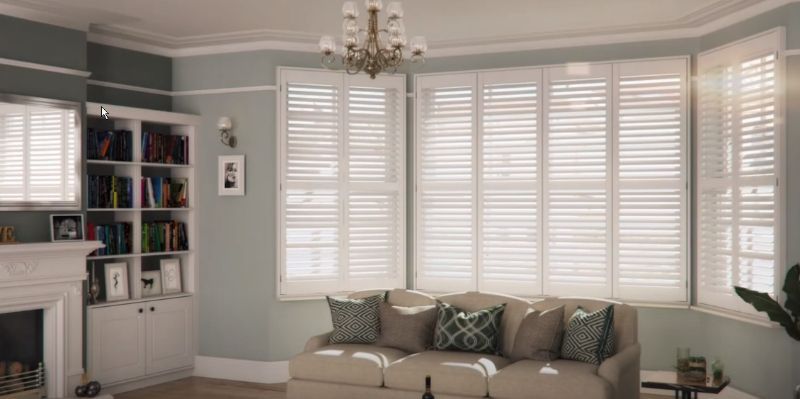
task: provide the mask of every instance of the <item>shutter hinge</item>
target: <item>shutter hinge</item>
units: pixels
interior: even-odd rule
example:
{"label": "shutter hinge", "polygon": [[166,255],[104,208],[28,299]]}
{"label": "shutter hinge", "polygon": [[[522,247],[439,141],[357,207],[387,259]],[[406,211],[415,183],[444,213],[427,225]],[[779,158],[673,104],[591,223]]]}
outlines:
{"label": "shutter hinge", "polygon": [[775,186],[778,187],[779,185],[779,178],[776,178],[775,182]]}

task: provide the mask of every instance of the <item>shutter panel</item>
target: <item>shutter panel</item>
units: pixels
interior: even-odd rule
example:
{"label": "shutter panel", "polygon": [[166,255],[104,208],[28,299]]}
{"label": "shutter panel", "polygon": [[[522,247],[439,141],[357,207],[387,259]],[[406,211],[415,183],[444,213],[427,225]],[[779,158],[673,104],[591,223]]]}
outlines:
{"label": "shutter panel", "polygon": [[633,300],[687,302],[686,223],[686,181],[687,83],[688,66],[686,60],[665,60],[615,64],[615,185],[615,235],[614,239],[615,297]]}
{"label": "shutter panel", "polygon": [[7,104],[1,104],[0,109],[0,198],[0,203],[5,202],[9,205],[34,206],[38,204],[49,207],[78,206],[78,183],[77,179],[79,164],[77,160],[77,119],[75,111],[38,106]]}
{"label": "shutter panel", "polygon": [[371,289],[378,287],[395,288],[405,286],[405,248],[404,153],[405,123],[404,119],[405,95],[405,86],[403,77],[385,77],[373,80],[365,76],[348,76],[347,81],[347,148],[349,197],[347,201],[348,290]]}
{"label": "shutter panel", "polygon": [[479,187],[480,275],[478,287],[482,290],[529,296],[541,294],[541,282],[539,218],[541,202],[539,198],[541,85],[541,69],[515,71],[489,72],[480,74],[480,99],[479,168],[481,176]]}
{"label": "shutter panel", "polygon": [[550,68],[545,71],[545,116],[546,122],[544,142],[545,157],[544,164],[544,263],[545,267],[544,295],[578,295],[610,297],[612,293],[611,268],[611,125],[611,90],[612,70],[610,65],[594,65],[589,68],[575,67]]}
{"label": "shutter panel", "polygon": [[781,267],[779,246],[780,228],[780,192],[776,184],[781,174],[779,135],[782,131],[776,119],[780,110],[777,55],[781,44],[780,31],[775,32],[700,55],[697,63],[700,76],[699,103],[699,200],[698,299],[699,303],[750,313],[757,313],[733,293],[733,286],[742,286],[776,295]]}
{"label": "shutter panel", "polygon": [[18,202],[26,199],[26,183],[27,179],[25,173],[27,163],[26,158],[26,143],[25,106],[6,104],[3,110],[0,128],[0,202]]}
{"label": "shutter panel", "polygon": [[475,179],[473,167],[476,163],[475,141],[476,119],[476,74],[461,74],[457,75],[418,77],[416,81],[417,99],[417,131],[416,149],[417,175],[416,256],[417,288],[437,292],[475,289],[476,214]]}
{"label": "shutter panel", "polygon": [[342,214],[340,160],[344,140],[343,135],[342,101],[343,82],[341,76],[322,72],[298,71],[285,71],[282,76],[282,125],[281,148],[282,210],[283,242],[280,249],[283,253],[281,295],[320,294],[341,291],[338,285],[344,272],[341,260],[343,245],[341,237],[343,221]]}

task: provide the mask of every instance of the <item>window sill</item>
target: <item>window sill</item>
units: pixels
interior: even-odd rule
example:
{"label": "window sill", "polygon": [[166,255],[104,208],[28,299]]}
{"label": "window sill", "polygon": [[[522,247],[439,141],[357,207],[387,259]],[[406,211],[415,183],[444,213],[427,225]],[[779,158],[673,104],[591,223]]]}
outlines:
{"label": "window sill", "polygon": [[754,315],[733,311],[727,310],[706,305],[692,305],[689,309],[696,311],[738,321],[769,328],[778,328],[781,326],[777,323],[775,323],[766,318]]}

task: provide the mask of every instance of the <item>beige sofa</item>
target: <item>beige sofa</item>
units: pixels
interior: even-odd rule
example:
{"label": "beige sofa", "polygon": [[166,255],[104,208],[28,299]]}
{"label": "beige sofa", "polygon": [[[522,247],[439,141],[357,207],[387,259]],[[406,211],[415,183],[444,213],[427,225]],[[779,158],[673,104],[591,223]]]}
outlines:
{"label": "beige sofa", "polygon": [[[639,399],[639,377],[640,347],[638,340],[636,310],[628,305],[587,298],[553,298],[531,303],[521,298],[489,293],[467,292],[443,295],[436,298],[468,311],[473,311],[501,303],[507,304],[501,325],[503,355],[510,353],[517,330],[526,313],[533,309],[548,309],[562,304],[566,306],[565,317],[569,317],[579,305],[591,312],[613,303],[615,307],[614,320],[616,353],[599,366],[561,359],[550,362],[524,360],[512,363],[506,357],[464,352],[432,351],[413,353],[371,345],[342,344],[328,345],[328,333],[311,338],[302,353],[289,361],[288,399],[378,399],[387,398],[418,399],[422,395],[425,375],[432,375],[434,395],[438,399],[473,398],[519,399]],[[435,304],[435,298],[419,292],[407,290],[392,290],[388,302],[400,306],[417,306]],[[374,295],[377,291],[363,291],[352,294],[351,299]]]}

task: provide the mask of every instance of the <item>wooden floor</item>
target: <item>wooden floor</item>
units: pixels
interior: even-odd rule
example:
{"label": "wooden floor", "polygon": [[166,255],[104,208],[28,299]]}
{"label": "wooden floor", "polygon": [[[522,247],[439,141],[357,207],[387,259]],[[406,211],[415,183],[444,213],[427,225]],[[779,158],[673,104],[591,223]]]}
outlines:
{"label": "wooden floor", "polygon": [[[114,395],[114,399],[184,399],[188,398],[205,399],[215,399],[219,398],[236,399],[286,399],[285,384],[260,384],[194,377],[184,379],[121,394]],[[642,394],[641,399],[664,399],[664,396]]]}

